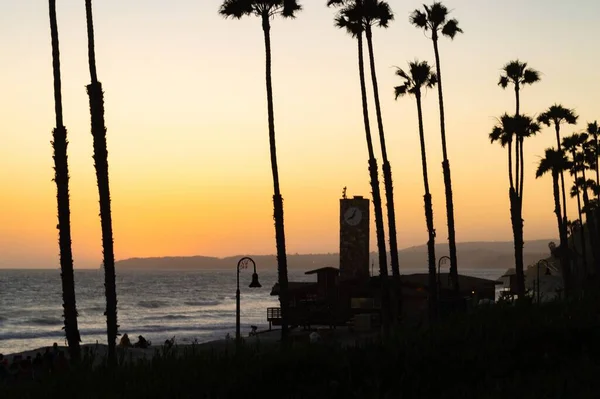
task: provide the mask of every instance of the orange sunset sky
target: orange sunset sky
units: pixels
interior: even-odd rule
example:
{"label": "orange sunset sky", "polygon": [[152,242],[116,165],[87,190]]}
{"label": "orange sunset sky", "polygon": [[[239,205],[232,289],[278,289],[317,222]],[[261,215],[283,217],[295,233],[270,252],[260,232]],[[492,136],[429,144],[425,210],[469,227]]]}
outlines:
{"label": "orange sunset sky", "polygon": [[[116,259],[136,256],[268,254],[275,251],[264,76],[264,45],[260,21],[254,17],[238,21],[222,19],[217,13],[219,0],[139,1],[106,0],[94,2],[98,70],[105,92]],[[446,0],[465,32],[452,42],[445,39],[440,42],[446,106],[448,143],[454,186],[458,241],[512,240],[509,217],[506,151],[487,141],[496,116],[514,109],[514,94],[496,86],[502,65],[518,57],[542,72],[542,81],[522,92],[522,111],[535,116],[556,101],[576,110],[581,119],[577,127],[564,127],[564,135],[583,129],[585,122],[600,118],[600,55],[598,48],[600,3],[593,0],[556,1],[538,0]],[[334,11],[325,7],[325,0],[303,0],[304,11],[294,20],[276,20],[272,26],[273,75],[279,168],[284,201],[288,253],[335,252],[338,248],[339,198],[345,185],[349,195],[370,195],[357,66],[355,40],[333,27]],[[55,186],[53,182],[51,132],[54,126],[50,37],[47,1],[0,1],[0,205],[0,267],[58,267]],[[423,190],[415,103],[411,97],[394,101],[393,86],[400,83],[393,70],[418,57],[433,64],[432,42],[408,23],[408,16],[422,1],[389,1],[396,17],[388,30],[374,30],[377,69],[388,145],[394,177],[400,247],[425,244],[426,232],[422,200]],[[89,82],[84,1],[58,1],[65,123],[69,131],[73,245],[76,268],[97,267],[101,264],[100,229],[86,86]],[[541,135],[526,142],[525,238],[530,239],[557,237],[550,177],[535,181],[535,168],[543,149],[556,143],[551,130],[545,127]],[[447,238],[436,92],[429,92],[423,103],[438,244]],[[371,107],[373,134],[377,132],[374,111]],[[575,216],[575,201],[570,202],[571,217]]]}

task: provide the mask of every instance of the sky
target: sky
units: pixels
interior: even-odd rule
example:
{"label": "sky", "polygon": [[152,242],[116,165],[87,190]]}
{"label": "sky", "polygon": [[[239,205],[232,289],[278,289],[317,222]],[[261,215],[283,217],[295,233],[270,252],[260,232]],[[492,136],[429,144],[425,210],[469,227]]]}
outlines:
{"label": "sky", "polygon": [[[225,20],[218,15],[219,1],[102,0],[94,3],[98,74],[105,91],[116,259],[145,256],[267,254],[275,252],[264,74],[264,45],[260,19]],[[457,241],[511,240],[506,151],[487,140],[497,116],[514,109],[514,94],[496,86],[502,65],[518,57],[542,73],[542,81],[522,91],[522,112],[535,116],[557,101],[579,113],[579,125],[564,127],[564,135],[583,129],[586,122],[599,118],[600,54],[597,50],[599,3],[593,0],[565,2],[541,0],[449,0],[445,2],[465,32],[453,40],[441,39],[440,46],[446,110],[448,150],[452,169]],[[345,185],[349,195],[370,195],[357,66],[356,42],[333,26],[334,11],[325,7],[325,1],[303,0],[304,9],[295,20],[274,20],[272,28],[273,78],[277,145],[288,253],[337,252],[339,244],[339,199]],[[51,53],[47,1],[0,1],[0,186],[0,267],[58,267],[56,204],[51,142],[54,119]],[[425,244],[426,230],[423,207],[423,187],[415,101],[412,97],[394,101],[393,87],[402,82],[393,72],[416,58],[434,63],[432,41],[408,23],[408,16],[422,1],[389,1],[396,18],[387,29],[374,30],[376,64],[389,157],[393,169],[399,247]],[[85,87],[89,82],[84,0],[57,1],[62,71],[64,116],[68,132],[73,245],[75,268],[99,267],[102,259],[97,189],[93,164],[88,101]],[[556,142],[552,131],[547,128],[526,143],[524,204],[525,240],[557,237],[550,177],[535,180],[535,169],[543,150]],[[438,243],[447,238],[437,95],[429,91],[424,101],[424,120]],[[369,83],[372,131],[378,133]],[[568,205],[574,219],[575,200]],[[373,228],[371,248],[376,248]]]}

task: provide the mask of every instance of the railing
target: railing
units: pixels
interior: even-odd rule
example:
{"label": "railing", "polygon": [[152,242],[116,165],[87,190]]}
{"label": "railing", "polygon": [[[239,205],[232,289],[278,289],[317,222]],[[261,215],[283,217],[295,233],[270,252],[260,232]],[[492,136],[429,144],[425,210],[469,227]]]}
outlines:
{"label": "railing", "polygon": [[273,307],[271,308],[267,308],[267,321],[271,321],[280,320],[281,318],[281,308],[277,307]]}

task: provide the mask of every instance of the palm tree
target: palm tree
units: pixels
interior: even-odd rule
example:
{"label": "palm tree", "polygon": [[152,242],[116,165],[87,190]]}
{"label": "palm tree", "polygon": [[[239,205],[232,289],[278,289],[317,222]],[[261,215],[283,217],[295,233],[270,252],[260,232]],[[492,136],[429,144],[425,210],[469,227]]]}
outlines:
{"label": "palm tree", "polygon": [[88,57],[91,80],[91,84],[87,86],[90,105],[91,121],[91,132],[93,137],[94,157],[99,194],[100,214],[102,235],[103,261],[105,276],[106,316],[107,320],[108,362],[112,366],[116,365],[116,342],[118,333],[117,314],[117,303],[115,265],[113,238],[111,205],[108,166],[108,155],[106,137],[106,130],[104,114],[104,99],[102,85],[98,80],[97,75],[95,56],[94,31],[92,8],[92,0],[85,0],[88,42]]}
{"label": "palm tree", "polygon": [[280,303],[282,315],[282,326],[281,335],[283,344],[287,341],[288,329],[288,308],[289,304],[288,289],[288,278],[284,223],[283,201],[280,189],[276,151],[273,96],[271,72],[271,64],[270,19],[279,16],[286,18],[293,18],[303,7],[295,0],[225,0],[219,10],[220,15],[226,18],[240,19],[245,16],[253,15],[261,18],[264,35],[266,58],[266,82],[269,134],[271,161],[274,189],[273,199],[277,257],[278,265],[278,277],[280,289]]}
{"label": "palm tree", "polygon": [[395,96],[396,100],[400,97],[406,94],[410,94],[414,95],[416,99],[420,141],[424,188],[425,192],[424,198],[425,214],[428,236],[427,249],[428,247],[428,264],[430,293],[429,310],[432,319],[437,316],[438,309],[436,283],[436,276],[435,233],[433,214],[432,198],[429,187],[428,173],[425,140],[423,122],[422,101],[422,90],[434,87],[437,82],[437,77],[427,62],[414,61],[409,63],[409,69],[408,73],[399,68],[396,71],[396,75],[404,79],[404,83],[400,86],[395,87]]}
{"label": "palm tree", "polygon": [[80,360],[80,334],[78,328],[73,262],[71,242],[70,211],[69,184],[69,178],[67,148],[68,144],[67,137],[67,131],[63,121],[61,83],[59,42],[56,9],[56,0],[49,0],[49,12],[51,32],[55,110],[56,126],[53,132],[53,139],[52,143],[54,154],[55,181],[57,188],[57,199],[59,240],[61,275],[63,299],[64,327],[69,349],[70,358],[75,361]]}
{"label": "palm tree", "polygon": [[577,183],[578,179],[578,174],[585,166],[585,164],[581,162],[577,152],[580,146],[582,146],[587,140],[587,135],[579,134],[576,133],[562,139],[562,145],[565,151],[571,154],[572,165],[571,172],[574,178],[574,185],[571,190],[571,197],[576,197],[577,199],[579,228],[582,251],[582,263],[583,269],[587,274],[588,270],[586,245],[585,228],[583,223],[581,197],[579,187]]}
{"label": "palm tree", "polygon": [[415,10],[411,15],[410,19],[411,23],[417,27],[425,30],[425,32],[431,31],[431,38],[433,43],[436,66],[436,72],[438,80],[438,91],[440,114],[440,122],[442,145],[443,161],[442,165],[444,178],[446,201],[446,206],[448,225],[448,233],[450,260],[451,260],[450,273],[455,293],[459,293],[458,279],[454,213],[453,196],[450,165],[447,152],[442,80],[438,43],[439,35],[445,36],[452,39],[459,33],[464,32],[459,28],[457,19],[448,19],[449,13],[448,9],[440,2],[435,2],[430,6],[424,5],[424,12],[420,10]]}
{"label": "palm tree", "polygon": [[[598,159],[600,156],[600,146],[599,142],[600,130],[597,120],[593,122],[588,124],[587,129],[587,133],[590,137],[590,147],[594,156],[594,161],[593,163],[595,167],[596,177],[596,184],[600,185],[600,172]],[[596,199],[600,201],[600,190],[596,194]]]}
{"label": "palm tree", "polygon": [[580,170],[582,174],[580,178],[577,179],[575,183],[582,193],[584,206],[583,208],[586,215],[586,221],[588,225],[591,244],[594,261],[594,266],[597,272],[600,276],[600,237],[598,237],[598,221],[596,217],[596,211],[592,205],[588,192],[591,190],[595,193],[596,183],[591,179],[587,179],[586,172],[590,167],[589,161],[594,161],[587,141],[587,134],[583,132],[581,140],[581,152],[577,153],[574,161],[581,166]]}
{"label": "palm tree", "polygon": [[392,170],[387,154],[387,150],[384,131],[377,78],[372,36],[372,27],[376,26],[387,28],[394,17],[389,5],[387,2],[378,0],[365,0],[363,10],[363,19],[364,23],[370,62],[370,67],[375,105],[383,163],[382,166],[387,205],[386,206],[388,217],[389,241],[392,273],[397,287],[399,287],[399,266],[395,212],[393,189]]}
{"label": "palm tree", "polygon": [[[553,124],[555,128],[557,143],[557,149],[561,151],[560,125],[564,123],[575,125],[577,122],[578,117],[572,109],[568,109],[559,104],[555,104],[551,106],[543,113],[538,116],[538,122],[542,123],[549,127]],[[566,195],[563,170],[560,174],[562,198],[562,207],[564,223],[566,224],[567,217],[566,202]]]}
{"label": "palm tree", "polygon": [[552,176],[554,201],[555,205],[554,211],[556,215],[559,231],[560,242],[559,255],[564,284],[565,294],[570,293],[570,276],[569,253],[566,229],[563,228],[566,224],[561,214],[559,180],[561,172],[570,168],[570,163],[562,149],[557,150],[550,148],[545,150],[545,157],[540,160],[536,174],[536,178],[540,178],[547,173],[550,172]]}
{"label": "palm tree", "polygon": [[516,102],[516,115],[520,115],[520,91],[524,86],[533,84],[540,80],[539,72],[534,69],[528,68],[528,64],[517,59],[504,65],[503,69],[503,73],[500,78],[498,85],[505,89],[511,84],[514,86]]}
{"label": "palm tree", "polygon": [[[524,240],[519,238],[524,237],[522,208],[523,200],[524,166],[523,138],[512,140],[512,137],[515,132],[511,132],[509,141],[504,143],[500,140],[501,144],[508,147],[509,171],[509,176],[510,184],[509,195],[511,215],[511,225],[513,232],[515,252],[515,266],[517,273],[517,278],[519,295],[523,295],[525,287],[523,269],[524,271],[523,255]],[[531,68],[525,63],[517,59],[504,65],[498,84],[505,90],[511,83],[514,87],[516,102],[516,107],[515,116],[520,116],[520,93],[523,87],[530,85],[540,80],[539,72]],[[513,165],[512,161],[513,151],[513,142],[514,144],[514,171],[515,175],[513,180]],[[492,142],[497,141],[490,135]],[[505,118],[510,118],[507,114]]]}
{"label": "palm tree", "polygon": [[385,243],[385,235],[381,196],[378,177],[378,168],[375,156],[370,128],[367,100],[365,71],[364,68],[363,39],[364,27],[352,3],[348,5],[342,1],[330,0],[327,6],[344,6],[337,14],[335,22],[336,27],[343,29],[353,37],[357,39],[358,45],[358,62],[364,125],[369,159],[368,163],[373,200],[379,261],[379,268],[382,287],[382,302],[383,324],[384,333],[387,334],[389,326],[390,310],[389,289],[387,283],[388,278],[387,259]]}
{"label": "palm tree", "polygon": [[489,136],[491,143],[499,142],[503,148],[508,147],[508,162],[509,192],[511,223],[513,229],[513,233],[515,253],[515,268],[517,276],[517,294],[521,299],[525,293],[525,287],[523,253],[524,241],[522,211],[523,175],[518,172],[520,166],[522,171],[522,165],[523,157],[514,156],[514,169],[518,173],[513,173],[513,158],[512,154],[513,142],[516,143],[516,148],[522,152],[525,138],[535,135],[540,129],[539,125],[533,121],[529,116],[521,115],[510,116],[505,114],[498,119],[498,123],[493,129]]}

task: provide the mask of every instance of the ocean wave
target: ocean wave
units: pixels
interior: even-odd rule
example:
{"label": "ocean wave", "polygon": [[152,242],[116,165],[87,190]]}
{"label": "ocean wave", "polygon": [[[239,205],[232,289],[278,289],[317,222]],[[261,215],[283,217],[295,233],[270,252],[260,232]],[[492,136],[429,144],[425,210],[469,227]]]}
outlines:
{"label": "ocean wave", "polygon": [[184,304],[188,306],[215,306],[220,304],[221,303],[220,301],[210,300],[198,300],[196,301],[185,301]]}
{"label": "ocean wave", "polygon": [[58,318],[48,317],[39,317],[27,320],[20,324],[25,324],[37,326],[56,326],[61,325],[63,324],[63,320]]}
{"label": "ocean wave", "polygon": [[145,308],[158,308],[163,307],[168,305],[166,302],[158,300],[142,300],[137,303],[137,306]]}
{"label": "ocean wave", "polygon": [[161,316],[152,316],[144,317],[143,320],[149,320],[147,321],[154,320],[179,320],[188,319],[192,318],[190,316],[182,315],[165,315]]}

